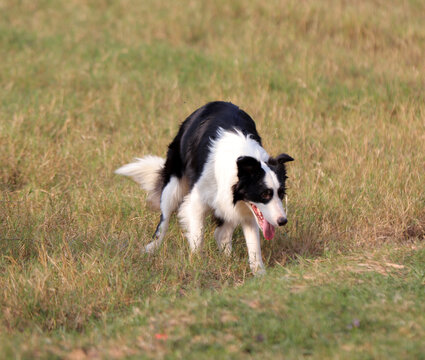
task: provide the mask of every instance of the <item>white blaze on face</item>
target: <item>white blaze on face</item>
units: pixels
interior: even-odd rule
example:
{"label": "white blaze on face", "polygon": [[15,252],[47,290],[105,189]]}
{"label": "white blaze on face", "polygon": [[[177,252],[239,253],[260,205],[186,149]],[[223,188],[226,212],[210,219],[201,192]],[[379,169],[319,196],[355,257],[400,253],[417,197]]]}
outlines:
{"label": "white blaze on face", "polygon": [[274,171],[270,170],[267,165],[263,165],[263,168],[266,172],[265,179],[265,183],[267,187],[273,189],[273,196],[271,200],[266,204],[262,204],[259,206],[263,209],[262,211],[265,218],[274,226],[278,226],[278,219],[282,218],[282,217],[286,219],[286,214],[283,207],[282,201],[278,195],[278,190],[281,186]]}
{"label": "white blaze on face", "polygon": [[268,188],[273,190],[273,197],[267,204],[259,203],[251,203],[250,207],[255,216],[256,219],[259,226],[263,231],[264,236],[268,241],[274,237],[275,231],[274,227],[279,226],[278,219],[287,218],[281,200],[278,196],[278,190],[281,186],[275,173],[266,165],[262,162],[262,167],[265,172],[264,182],[267,187]]}

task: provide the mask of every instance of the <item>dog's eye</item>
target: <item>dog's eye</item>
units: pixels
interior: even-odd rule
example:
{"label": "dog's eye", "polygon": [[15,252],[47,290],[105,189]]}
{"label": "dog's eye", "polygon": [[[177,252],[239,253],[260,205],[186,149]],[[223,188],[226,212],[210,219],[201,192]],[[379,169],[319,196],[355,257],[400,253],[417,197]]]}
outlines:
{"label": "dog's eye", "polygon": [[261,197],[264,200],[269,200],[271,199],[273,195],[273,191],[269,189],[262,192]]}
{"label": "dog's eye", "polygon": [[284,199],[283,198],[285,194],[285,189],[282,187],[281,186],[278,190],[278,196],[280,199]]}

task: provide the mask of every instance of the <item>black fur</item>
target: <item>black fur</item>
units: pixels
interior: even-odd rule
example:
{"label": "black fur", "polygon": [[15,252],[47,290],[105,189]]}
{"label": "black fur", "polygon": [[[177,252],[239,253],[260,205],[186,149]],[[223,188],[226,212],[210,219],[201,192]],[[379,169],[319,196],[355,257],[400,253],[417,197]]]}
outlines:
{"label": "black fur", "polygon": [[286,170],[285,163],[287,162],[294,161],[294,159],[290,156],[284,153],[283,153],[274,158],[270,158],[267,163],[271,170],[275,172],[279,181],[281,185],[281,189],[279,191],[278,196],[282,199],[286,193],[286,189],[285,185],[287,177],[286,174]]}
{"label": "black fur", "polygon": [[215,215],[214,214],[213,219],[217,227],[219,227],[223,225],[225,221],[221,218]]}
{"label": "black fur", "polygon": [[239,181],[233,186],[233,202],[235,205],[237,201],[243,200],[247,200],[255,202],[262,202],[267,203],[270,199],[265,202],[261,199],[261,194],[268,190],[267,186],[264,182],[264,178],[265,172],[262,168],[260,162],[254,158],[249,156],[242,156],[237,159],[238,177]]}
{"label": "black fur", "polygon": [[[237,201],[243,200],[266,204],[270,201],[273,195],[273,190],[268,188],[264,182],[263,178],[265,173],[259,161],[249,156],[243,156],[238,158],[237,163],[239,181],[233,186],[233,202],[235,205]],[[275,158],[270,158],[267,163],[271,170],[275,172],[281,186],[278,191],[278,195],[281,200],[284,196],[286,191],[285,185],[287,177],[285,163],[294,160],[293,158],[288,155],[283,153]]]}
{"label": "black fur", "polygon": [[244,135],[249,135],[261,145],[261,139],[256,129],[255,123],[249,115],[232,103],[218,101],[209,103],[200,108],[191,114],[181,125],[178,133],[168,148],[167,157],[160,179],[161,183],[159,185],[163,189],[173,175],[181,179],[184,173],[188,180],[191,189],[201,175],[209,154],[211,141],[216,139],[218,127],[228,131],[240,130]]}
{"label": "black fur", "polygon": [[161,212],[159,223],[158,223],[155,231],[152,237],[154,239],[158,237],[159,235],[159,230],[162,223],[164,219],[163,215]]}

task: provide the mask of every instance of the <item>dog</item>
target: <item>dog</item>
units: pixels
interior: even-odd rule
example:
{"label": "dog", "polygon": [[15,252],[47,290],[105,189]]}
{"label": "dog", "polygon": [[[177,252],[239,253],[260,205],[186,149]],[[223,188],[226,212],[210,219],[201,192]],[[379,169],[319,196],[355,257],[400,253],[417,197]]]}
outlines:
{"label": "dog", "polygon": [[203,243],[203,223],[206,213],[211,210],[218,225],[214,234],[219,249],[229,256],[232,250],[232,235],[236,226],[241,224],[247,247],[250,267],[254,274],[266,273],[261,254],[259,228],[263,231],[264,239],[271,240],[275,234],[275,227],[286,225],[287,218],[282,202],[286,190],[285,183],[287,178],[285,164],[295,159],[284,153],[274,157],[269,156],[262,146],[262,142],[252,118],[237,106],[228,102],[217,101],[208,103],[195,111],[182,123],[176,136],[169,146],[166,159],[150,155],[118,168],[114,173],[131,177],[148,193],[148,200],[153,207],[161,211],[160,220],[153,236],[153,241],[144,248],[149,254],[159,248],[167,230],[172,213],[178,210],[178,216],[185,231],[192,252],[201,251]]}

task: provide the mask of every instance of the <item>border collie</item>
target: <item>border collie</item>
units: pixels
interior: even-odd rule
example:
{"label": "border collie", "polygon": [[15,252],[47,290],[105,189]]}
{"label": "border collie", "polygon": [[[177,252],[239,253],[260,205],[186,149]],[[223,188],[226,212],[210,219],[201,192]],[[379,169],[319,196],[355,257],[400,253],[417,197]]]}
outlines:
{"label": "border collie", "polygon": [[219,249],[229,256],[232,249],[232,235],[236,225],[241,224],[247,245],[251,270],[256,274],[265,272],[261,254],[259,227],[268,241],[275,236],[275,227],[285,225],[287,219],[282,203],[285,192],[286,169],[284,164],[295,159],[284,153],[274,157],[269,156],[263,147],[254,122],[248,114],[232,103],[218,101],[209,103],[195,111],[182,123],[176,136],[169,146],[166,159],[149,155],[116,170],[117,174],[129,176],[139,183],[148,194],[148,200],[153,206],[161,211],[160,221],[153,236],[153,241],[146,246],[146,251],[150,253],[160,246],[167,230],[172,213],[177,210],[180,221],[185,231],[192,252],[199,251],[203,244],[203,223],[206,212],[211,209],[218,225],[214,234]]}

